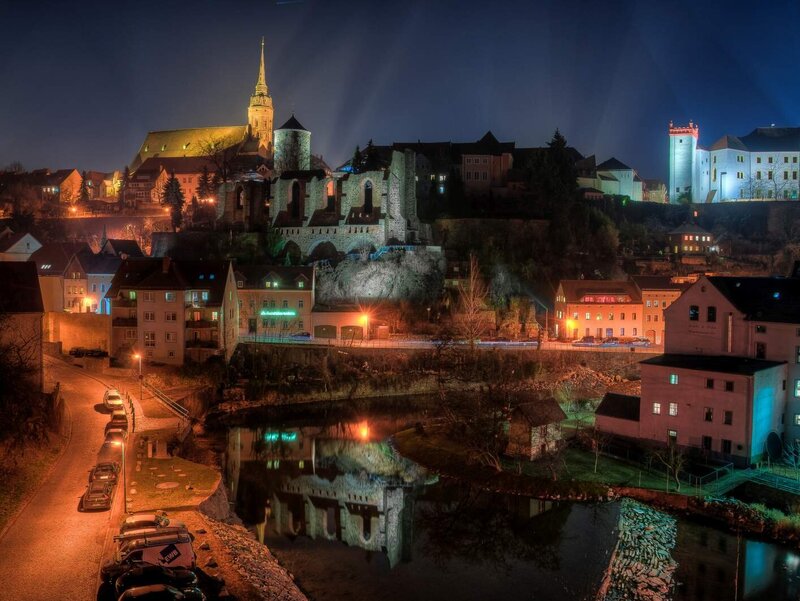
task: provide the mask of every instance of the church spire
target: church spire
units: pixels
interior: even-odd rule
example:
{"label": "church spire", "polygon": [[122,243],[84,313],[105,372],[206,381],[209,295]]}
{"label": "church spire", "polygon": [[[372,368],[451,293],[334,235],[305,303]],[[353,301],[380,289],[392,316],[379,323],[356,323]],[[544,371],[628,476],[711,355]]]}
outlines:
{"label": "church spire", "polygon": [[269,94],[265,76],[264,46],[264,39],[262,35],[261,46],[260,63],[258,79],[255,88],[254,96],[268,96]]}

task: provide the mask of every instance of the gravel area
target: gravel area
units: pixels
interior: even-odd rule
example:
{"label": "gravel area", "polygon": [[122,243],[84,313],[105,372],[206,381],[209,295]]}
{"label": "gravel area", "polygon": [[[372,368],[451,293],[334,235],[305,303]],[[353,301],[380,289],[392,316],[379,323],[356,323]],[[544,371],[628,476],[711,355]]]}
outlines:
{"label": "gravel area", "polygon": [[277,561],[266,546],[254,539],[251,533],[241,526],[231,525],[205,517],[204,519],[213,533],[222,543],[224,550],[217,557],[218,561],[229,561],[250,585],[256,589],[263,600],[276,601],[307,601],[306,597],[296,585],[292,577]]}

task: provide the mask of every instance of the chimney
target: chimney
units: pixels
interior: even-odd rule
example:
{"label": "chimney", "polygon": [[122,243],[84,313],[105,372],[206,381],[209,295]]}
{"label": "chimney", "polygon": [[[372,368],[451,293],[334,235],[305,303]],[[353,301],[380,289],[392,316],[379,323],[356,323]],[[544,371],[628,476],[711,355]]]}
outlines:
{"label": "chimney", "polygon": [[162,273],[167,274],[169,271],[171,259],[167,256],[166,256],[162,258]]}

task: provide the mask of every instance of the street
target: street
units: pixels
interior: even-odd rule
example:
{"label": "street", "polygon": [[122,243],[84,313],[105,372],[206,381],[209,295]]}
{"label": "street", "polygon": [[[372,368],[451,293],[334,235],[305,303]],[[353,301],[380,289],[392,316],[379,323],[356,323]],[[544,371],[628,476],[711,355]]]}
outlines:
{"label": "street", "polygon": [[64,453],[34,496],[0,541],[0,600],[49,600],[56,599],[87,600],[96,598],[98,572],[110,525],[117,523],[121,510],[121,490],[116,494],[112,511],[82,513],[78,511],[79,501],[88,481],[88,472],[95,463],[104,438],[104,428],[109,416],[96,410],[95,405],[102,407],[104,387],[100,382],[59,361],[46,357],[45,370],[49,386],[58,380],[71,415],[72,431]]}

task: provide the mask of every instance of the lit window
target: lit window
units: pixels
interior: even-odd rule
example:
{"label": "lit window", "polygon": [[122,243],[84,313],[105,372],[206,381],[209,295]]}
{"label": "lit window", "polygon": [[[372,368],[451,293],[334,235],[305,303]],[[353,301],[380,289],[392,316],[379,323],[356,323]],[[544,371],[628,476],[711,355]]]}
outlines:
{"label": "lit window", "polygon": [[209,296],[209,295],[208,291],[202,291],[201,296],[201,297],[203,301],[207,301]]}
{"label": "lit window", "polygon": [[800,398],[800,379],[795,379],[794,395],[796,398]]}
{"label": "lit window", "polygon": [[679,380],[678,374],[670,374],[669,377],[669,383],[672,385],[677,385]]}
{"label": "lit window", "polygon": [[144,334],[144,347],[154,347],[156,343],[156,336],[155,332],[151,332],[145,331]]}
{"label": "lit window", "polygon": [[176,299],[176,294],[173,292],[166,292],[165,295],[165,301],[170,302],[174,302]]}
{"label": "lit window", "polygon": [[298,288],[304,288],[304,283],[303,281],[299,281],[298,284]]}
{"label": "lit window", "polygon": [[652,413],[655,415],[660,415],[661,413],[661,403],[655,402],[653,404]]}
{"label": "lit window", "polygon": [[218,311],[212,311],[212,321],[218,321],[219,317],[219,315]]}
{"label": "lit window", "polygon": [[672,403],[669,403],[669,415],[672,416],[677,416],[678,412],[678,404],[674,402],[670,402]]}
{"label": "lit window", "polygon": [[704,412],[704,421],[709,422],[713,422],[713,408],[709,407],[705,407]]}

